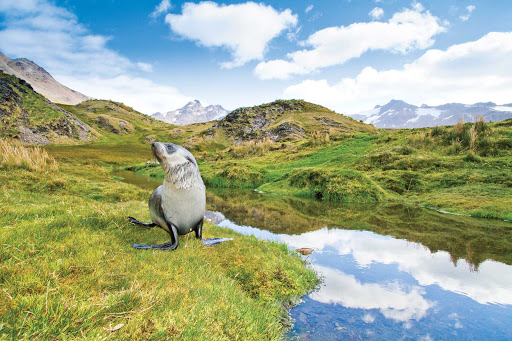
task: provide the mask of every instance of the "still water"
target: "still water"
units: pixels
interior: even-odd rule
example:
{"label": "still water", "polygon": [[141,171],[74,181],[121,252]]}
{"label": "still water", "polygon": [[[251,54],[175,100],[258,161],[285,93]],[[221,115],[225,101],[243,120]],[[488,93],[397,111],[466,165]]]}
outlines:
{"label": "still water", "polygon": [[[294,326],[288,337],[307,340],[512,340],[512,233],[512,224],[443,214],[416,207],[397,204],[361,205],[337,204],[257,193],[253,191],[235,191],[231,189],[207,193],[208,216],[219,225],[247,235],[253,235],[261,239],[281,241],[293,249],[305,247],[313,248],[314,252],[306,257],[312,266],[323,279],[320,289],[302,298],[303,302],[291,310]],[[162,183],[130,172],[116,174],[126,181],[150,189]]]}

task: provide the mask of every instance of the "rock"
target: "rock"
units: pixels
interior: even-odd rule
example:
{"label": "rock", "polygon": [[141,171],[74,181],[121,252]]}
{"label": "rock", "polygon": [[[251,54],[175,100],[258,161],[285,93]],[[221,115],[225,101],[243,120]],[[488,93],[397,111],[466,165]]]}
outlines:
{"label": "rock", "polygon": [[304,255],[308,255],[314,252],[314,249],[312,248],[300,248],[296,249],[296,251]]}
{"label": "rock", "polygon": [[48,144],[50,143],[49,139],[44,136],[45,135],[35,133],[30,129],[26,127],[22,126],[19,126],[20,138],[21,143],[24,145],[39,145],[43,146]]}

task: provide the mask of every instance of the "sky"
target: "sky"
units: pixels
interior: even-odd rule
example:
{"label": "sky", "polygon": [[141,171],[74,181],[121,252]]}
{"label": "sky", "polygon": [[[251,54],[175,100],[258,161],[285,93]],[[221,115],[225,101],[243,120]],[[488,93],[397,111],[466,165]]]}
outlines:
{"label": "sky", "polygon": [[196,98],[204,104],[220,104],[230,110],[243,106],[252,106],[282,98],[304,99],[327,107],[340,113],[356,113],[398,99],[417,105],[437,105],[453,102],[470,104],[491,101],[501,104],[512,103],[512,0],[434,0],[428,1],[374,0],[291,0],[256,2],[224,1],[187,2],[168,0],[94,0],[82,1],[60,0],[0,0],[0,51],[12,58],[28,58],[44,68],[63,84],[90,97],[120,101],[146,114],[173,110]]}

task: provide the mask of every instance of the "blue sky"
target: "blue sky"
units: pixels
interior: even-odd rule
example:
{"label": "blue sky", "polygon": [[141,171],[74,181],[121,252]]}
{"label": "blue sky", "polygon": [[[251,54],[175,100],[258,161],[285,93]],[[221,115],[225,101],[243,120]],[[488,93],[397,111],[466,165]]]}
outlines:
{"label": "blue sky", "polygon": [[60,82],[89,96],[121,101],[147,114],[172,110],[194,98],[208,104],[220,104],[229,109],[259,104],[281,98],[301,98],[324,105],[341,113],[354,113],[394,99],[402,99],[413,104],[471,103],[490,100],[503,104],[512,102],[512,1],[457,0],[413,1],[390,0],[280,1],[252,2],[183,2],[163,0],[98,1],[0,0],[0,50],[11,58],[26,57],[44,67]]}

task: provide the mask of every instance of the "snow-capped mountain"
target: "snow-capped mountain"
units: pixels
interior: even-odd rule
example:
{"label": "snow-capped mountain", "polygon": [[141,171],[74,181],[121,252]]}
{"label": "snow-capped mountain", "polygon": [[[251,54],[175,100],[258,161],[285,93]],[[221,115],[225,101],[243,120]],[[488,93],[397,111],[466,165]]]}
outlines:
{"label": "snow-capped mountain", "polygon": [[486,121],[500,121],[508,118],[512,118],[512,104],[498,105],[492,102],[480,103],[476,103],[471,105],[456,103],[452,103],[436,106],[429,106],[424,104],[420,107],[412,105],[400,100],[392,100],[384,106],[378,105],[373,109],[356,114],[348,115],[353,118],[375,126],[381,128],[412,128],[442,126],[455,124],[462,116],[463,122],[474,122],[477,116],[483,116]]}
{"label": "snow-capped mountain", "polygon": [[226,116],[229,112],[220,105],[210,105],[204,108],[198,100],[195,100],[188,103],[183,107],[172,111],[170,111],[165,114],[158,112],[150,116],[156,119],[169,123],[179,125],[183,125],[206,122],[220,119]]}

